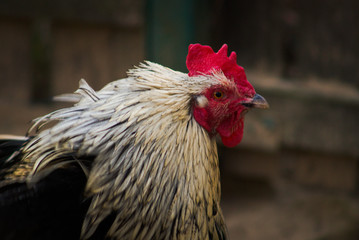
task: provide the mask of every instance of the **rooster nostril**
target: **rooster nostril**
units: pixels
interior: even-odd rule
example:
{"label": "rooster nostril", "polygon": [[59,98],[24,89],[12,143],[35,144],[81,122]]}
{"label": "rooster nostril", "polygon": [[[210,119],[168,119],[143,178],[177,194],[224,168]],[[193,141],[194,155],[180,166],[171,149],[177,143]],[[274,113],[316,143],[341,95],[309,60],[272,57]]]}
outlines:
{"label": "rooster nostril", "polygon": [[261,95],[257,94],[255,94],[253,98],[250,98],[243,101],[240,104],[245,107],[250,108],[262,108],[264,109],[269,108],[269,104],[267,102]]}

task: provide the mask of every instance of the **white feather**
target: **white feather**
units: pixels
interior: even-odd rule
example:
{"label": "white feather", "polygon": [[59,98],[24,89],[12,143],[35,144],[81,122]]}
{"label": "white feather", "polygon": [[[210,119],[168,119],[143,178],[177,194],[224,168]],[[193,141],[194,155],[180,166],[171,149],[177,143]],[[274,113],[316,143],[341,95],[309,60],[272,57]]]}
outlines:
{"label": "white feather", "polygon": [[[83,79],[77,92],[80,98],[75,106],[59,110],[36,120],[33,128],[52,122],[57,122],[54,126],[42,131],[32,139],[24,149],[25,157],[34,162],[34,168],[29,178],[29,182],[39,179],[53,163],[58,154],[73,153],[84,155],[96,156],[87,182],[86,191],[93,199],[85,220],[82,233],[83,238],[90,237],[100,222],[113,210],[121,209],[121,216],[132,215],[139,218],[146,216],[150,219],[156,219],[150,226],[150,230],[144,235],[145,227],[141,231],[142,239],[159,238],[162,229],[169,224],[168,218],[184,204],[188,204],[185,214],[191,214],[198,198],[203,198],[205,191],[211,201],[219,202],[220,196],[218,160],[215,141],[195,120],[191,114],[193,100],[201,107],[205,107],[209,101],[202,95],[204,90],[223,81],[220,77],[208,76],[188,77],[186,73],[181,73],[151,62],[147,62],[128,72],[129,77],[112,82],[96,93]],[[120,228],[122,218],[118,217],[112,225],[108,237],[115,236],[120,239],[127,239],[127,232]],[[146,209],[133,209],[138,201],[152,202],[151,212],[147,214]],[[177,226],[179,233],[189,231],[183,222]],[[147,193],[145,186],[151,186],[151,191]],[[175,195],[174,203],[167,200]],[[202,209],[208,212],[207,206]],[[103,197],[99,192],[106,193]]]}

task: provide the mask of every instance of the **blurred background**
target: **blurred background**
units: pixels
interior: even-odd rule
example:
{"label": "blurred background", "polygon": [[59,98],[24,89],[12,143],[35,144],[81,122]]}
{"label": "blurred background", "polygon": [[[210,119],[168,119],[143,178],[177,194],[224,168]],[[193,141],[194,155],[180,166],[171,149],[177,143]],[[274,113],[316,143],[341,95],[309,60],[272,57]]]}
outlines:
{"label": "blurred background", "polygon": [[109,82],[126,76],[126,71],[145,59],[154,61],[177,70],[186,71],[185,62],[188,44],[197,42],[212,46],[216,52],[225,42],[238,54],[238,63],[246,69],[248,79],[260,94],[266,97],[271,106],[270,110],[261,111],[253,110],[247,115],[243,142],[238,147],[231,149],[220,146],[220,156],[223,196],[223,208],[231,239],[252,240],[359,240],[359,64],[359,1],[353,0],[272,0],[268,1],[216,0],[179,0],[175,1],[159,0],[72,0],[53,1],[37,0],[1,0],[0,10],[0,133],[17,134],[23,135],[30,125],[30,120],[55,109],[62,105],[51,101],[51,96],[76,91],[79,78],[85,78],[96,91]]}

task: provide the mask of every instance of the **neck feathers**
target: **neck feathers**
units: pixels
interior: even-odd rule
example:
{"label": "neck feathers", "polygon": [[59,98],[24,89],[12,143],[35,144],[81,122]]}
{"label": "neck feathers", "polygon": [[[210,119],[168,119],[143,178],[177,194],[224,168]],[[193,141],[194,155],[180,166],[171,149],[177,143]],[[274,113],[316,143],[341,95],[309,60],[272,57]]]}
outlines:
{"label": "neck feathers", "polygon": [[38,119],[33,128],[52,122],[57,124],[40,132],[24,149],[25,157],[35,163],[29,179],[43,176],[49,168],[56,168],[63,154],[73,154],[75,158],[83,156],[96,156],[89,174],[85,194],[93,199],[84,223],[82,233],[84,238],[91,236],[101,222],[114,212],[119,213],[109,231],[109,236],[115,236],[119,239],[126,239],[127,234],[134,234],[122,229],[127,228],[136,229],[145,216],[149,216],[146,221],[147,227],[141,229],[143,237],[160,239],[169,237],[170,232],[165,233],[160,229],[169,228],[177,220],[176,232],[193,231],[179,219],[195,213],[195,206],[201,205],[204,214],[219,204],[220,196],[219,173],[216,142],[193,118],[191,105],[193,97],[211,84],[209,80],[202,76],[190,78],[186,75],[152,63],[148,63],[129,72],[129,78],[119,80],[111,83],[98,92],[93,91],[83,80],[77,93],[81,96],[75,106],[59,110]]}

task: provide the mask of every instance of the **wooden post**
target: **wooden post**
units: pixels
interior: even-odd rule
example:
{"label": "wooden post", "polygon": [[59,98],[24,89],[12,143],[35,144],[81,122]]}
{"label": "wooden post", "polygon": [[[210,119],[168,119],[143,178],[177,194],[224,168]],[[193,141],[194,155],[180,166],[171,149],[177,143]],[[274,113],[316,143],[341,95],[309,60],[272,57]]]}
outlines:
{"label": "wooden post", "polygon": [[34,20],[32,24],[31,35],[31,42],[30,46],[31,50],[31,72],[32,70],[31,98],[32,102],[39,103],[46,103],[50,101],[52,95],[51,82],[51,58],[52,52],[51,21],[46,18],[39,18]]}
{"label": "wooden post", "polygon": [[187,71],[185,63],[185,59],[188,51],[188,44],[198,42],[204,44],[209,44],[208,41],[210,33],[209,28],[210,10],[210,5],[207,1],[201,0],[182,0],[184,1],[172,0],[168,1],[164,0],[148,0],[146,7],[146,18],[145,22],[146,26],[146,57],[148,60],[156,62],[179,71]]}

